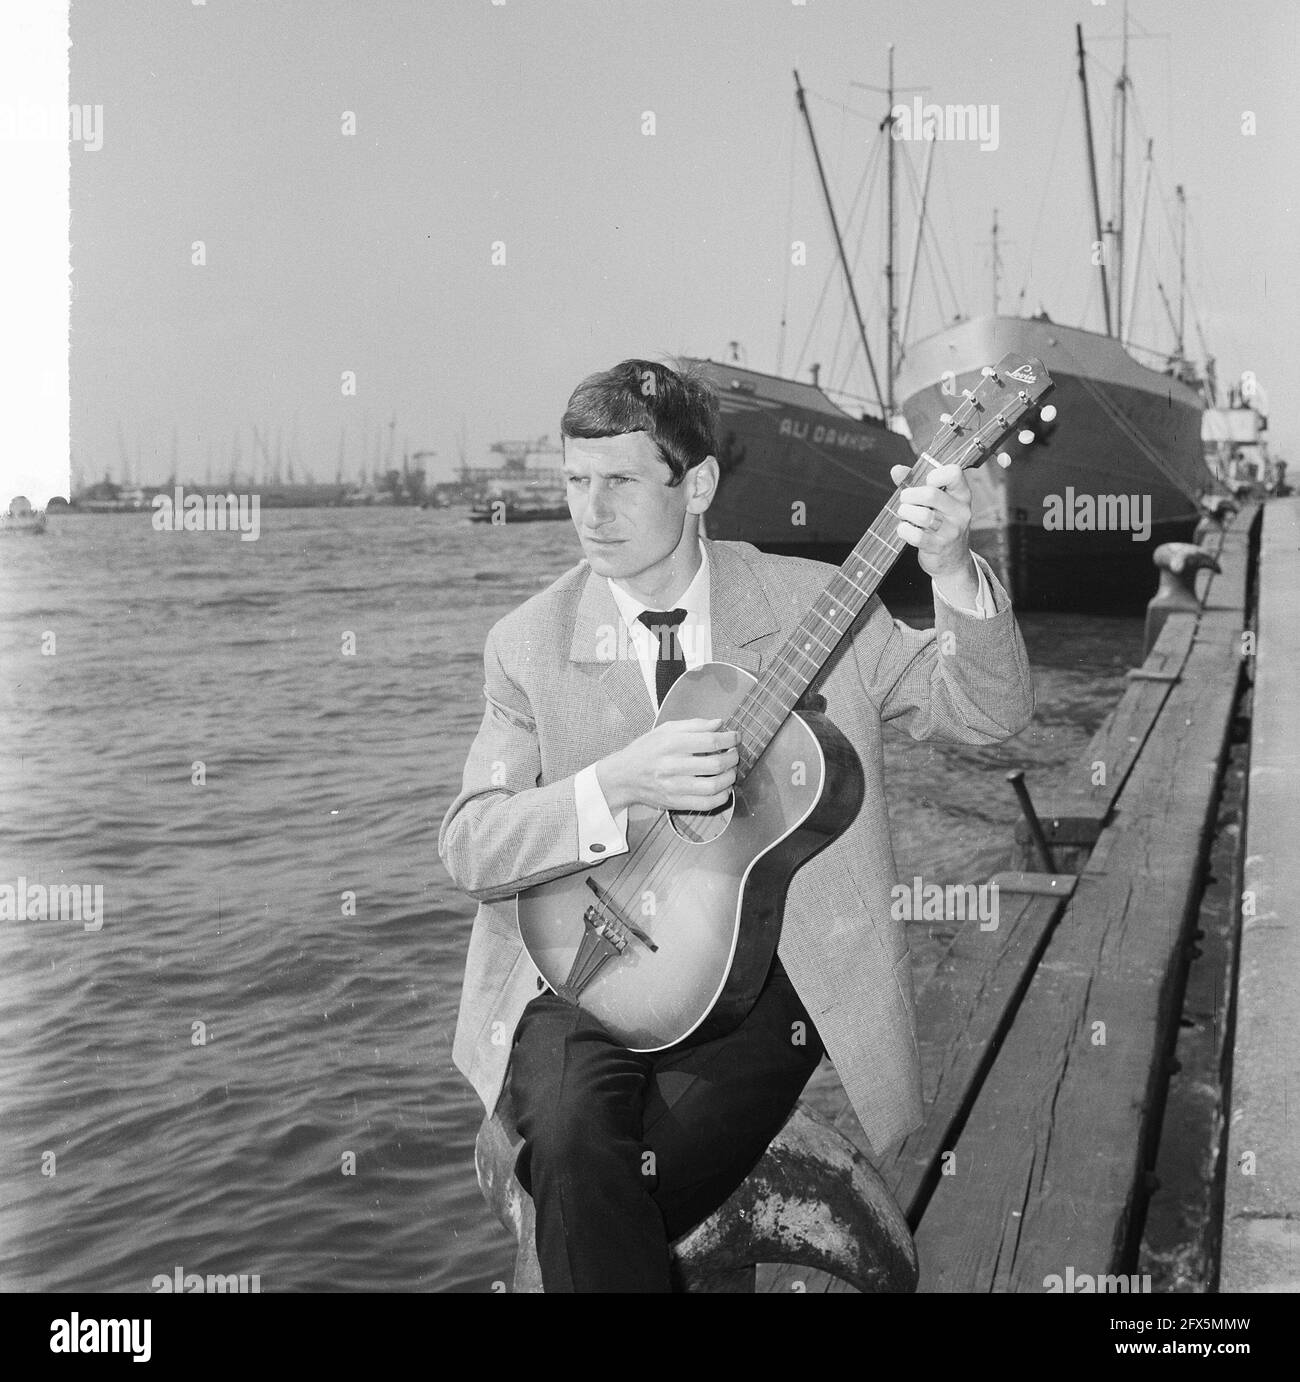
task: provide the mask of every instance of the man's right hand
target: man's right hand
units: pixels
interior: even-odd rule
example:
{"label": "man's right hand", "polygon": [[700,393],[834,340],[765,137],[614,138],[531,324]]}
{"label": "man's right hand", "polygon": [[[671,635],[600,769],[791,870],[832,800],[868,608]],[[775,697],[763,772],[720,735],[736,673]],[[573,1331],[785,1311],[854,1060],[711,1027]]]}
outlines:
{"label": "man's right hand", "polygon": [[725,804],[737,774],[739,731],[721,729],[722,718],[699,718],[665,722],[596,764],[596,777],[612,813],[635,803],[663,810],[709,811]]}

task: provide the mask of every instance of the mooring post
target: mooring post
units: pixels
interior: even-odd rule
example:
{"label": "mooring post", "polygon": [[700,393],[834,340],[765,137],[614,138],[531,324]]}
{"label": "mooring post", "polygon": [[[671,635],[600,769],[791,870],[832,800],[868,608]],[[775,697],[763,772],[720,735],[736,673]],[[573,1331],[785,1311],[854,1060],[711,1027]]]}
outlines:
{"label": "mooring post", "polygon": [[1206,537],[1217,533],[1221,535],[1227,525],[1240,509],[1236,501],[1229,497],[1221,495],[1202,496],[1200,503],[1202,514],[1194,531],[1193,542],[1200,545]]}
{"label": "mooring post", "polygon": [[1195,587],[1197,573],[1205,568],[1219,573],[1220,568],[1216,558],[1206,550],[1192,543],[1175,542],[1159,545],[1152,556],[1160,575],[1159,588],[1147,607],[1143,654],[1144,660],[1150,654],[1170,614],[1181,612],[1195,612],[1201,606]]}

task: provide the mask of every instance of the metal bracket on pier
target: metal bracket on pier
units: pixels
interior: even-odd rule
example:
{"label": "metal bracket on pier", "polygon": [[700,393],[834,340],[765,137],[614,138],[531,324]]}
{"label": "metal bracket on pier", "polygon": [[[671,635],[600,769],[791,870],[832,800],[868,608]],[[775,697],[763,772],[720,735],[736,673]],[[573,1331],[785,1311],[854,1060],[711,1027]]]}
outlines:
{"label": "metal bracket on pier", "polygon": [[1181,680],[1181,672],[1176,671],[1148,670],[1142,667],[1128,669],[1126,673],[1127,680],[1136,681],[1146,681],[1171,684],[1178,684]]}
{"label": "metal bracket on pier", "polygon": [[1073,893],[1078,881],[1078,875],[1019,871],[1006,871],[993,876],[989,883],[996,884],[1001,893],[1024,894],[1069,898]]}
{"label": "metal bracket on pier", "polygon": [[1015,791],[1035,845],[1048,873],[1053,875],[1057,873],[1056,863],[1041,823],[1033,806],[1024,778],[1024,771],[1018,769],[1007,773],[1006,778]]}

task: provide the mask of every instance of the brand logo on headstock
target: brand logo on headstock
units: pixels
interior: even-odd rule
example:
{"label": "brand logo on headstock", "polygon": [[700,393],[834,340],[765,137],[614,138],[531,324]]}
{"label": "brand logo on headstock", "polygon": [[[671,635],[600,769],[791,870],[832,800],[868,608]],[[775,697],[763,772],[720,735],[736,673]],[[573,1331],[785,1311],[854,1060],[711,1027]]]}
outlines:
{"label": "brand logo on headstock", "polygon": [[1036,382],[1036,376],[1029,365],[1023,365],[1015,370],[1008,372],[1008,377],[1016,380],[1021,383],[1032,384]]}

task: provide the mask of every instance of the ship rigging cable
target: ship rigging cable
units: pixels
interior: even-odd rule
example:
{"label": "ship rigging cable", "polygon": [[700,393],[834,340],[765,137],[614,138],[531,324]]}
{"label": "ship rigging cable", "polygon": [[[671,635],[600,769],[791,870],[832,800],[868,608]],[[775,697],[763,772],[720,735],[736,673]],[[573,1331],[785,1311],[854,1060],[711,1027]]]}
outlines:
{"label": "ship rigging cable", "polygon": [[[850,329],[847,298],[842,298],[840,322],[836,334],[828,375],[839,380],[840,392],[849,381],[857,350],[861,343]],[[878,158],[869,163],[865,182],[867,193],[861,213],[857,239],[850,267],[856,279],[863,258],[864,243],[870,225],[872,204],[878,181]],[[874,283],[865,307],[866,320],[873,320],[879,309],[879,283]],[[841,368],[839,361],[846,331],[850,335],[848,357]],[[852,212],[845,229],[848,235],[852,220]]]}
{"label": "ship rigging cable", "polygon": [[[1165,192],[1158,164],[1153,163],[1153,177],[1156,187],[1156,194],[1162,210],[1171,244],[1177,245],[1180,241],[1170,210],[1170,200]],[[1191,302],[1193,322],[1201,346],[1202,356],[1207,360],[1210,353],[1207,346],[1201,320],[1190,285],[1185,282],[1183,287],[1187,297]],[[1132,117],[1139,136],[1144,139],[1148,138],[1146,124],[1142,108],[1135,89],[1131,89]],[[1170,317],[1171,329],[1177,339],[1177,326],[1167,300],[1165,300],[1166,311]],[[1163,285],[1157,284],[1164,299]],[[1187,219],[1190,225],[1192,219],[1189,213]]]}
{"label": "ship rigging cable", "polygon": [[[840,269],[833,256],[811,319],[806,336],[799,353],[793,373],[797,377],[801,371],[819,321],[831,283]],[[867,160],[850,208],[846,225],[851,223],[857,212],[858,205],[879,160],[880,144],[876,142]]]}
{"label": "ship rigging cable", "polygon": [[[922,229],[921,251],[927,267],[941,327],[962,315],[961,302],[955,290],[947,264],[934,231],[927,217]],[[920,204],[920,189],[915,170],[907,157],[901,159],[908,173],[914,208]],[[947,316],[935,269],[936,259],[943,274],[952,307],[952,317]],[[906,342],[900,344],[905,348]]]}
{"label": "ship rigging cable", "polygon": [[796,108],[792,106],[790,127],[788,135],[790,152],[785,240],[785,266],[775,374],[779,376],[782,372],[788,316],[791,273],[793,265],[793,213],[798,114]]}
{"label": "ship rigging cable", "polygon": [[1016,301],[1017,313],[1021,308],[1030,283],[1032,267],[1056,164],[1067,111],[1073,105],[1073,94],[1068,85],[1063,85],[1061,102],[1050,156],[1043,182],[1043,190],[1029,246],[1025,267],[1024,280]]}

